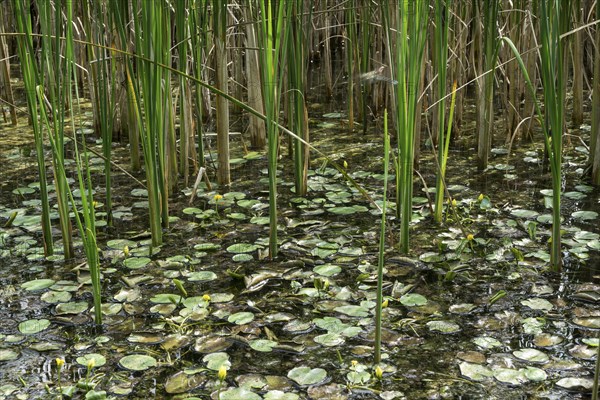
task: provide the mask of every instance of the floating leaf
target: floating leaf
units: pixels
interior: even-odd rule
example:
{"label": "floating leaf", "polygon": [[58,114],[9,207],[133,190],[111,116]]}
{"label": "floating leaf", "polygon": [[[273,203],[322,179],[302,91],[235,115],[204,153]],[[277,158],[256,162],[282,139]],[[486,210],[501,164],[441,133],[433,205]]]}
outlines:
{"label": "floating leaf", "polygon": [[215,352],[207,355],[203,357],[203,361],[207,363],[207,368],[212,370],[217,371],[223,366],[227,369],[231,366],[231,362],[229,360],[229,355],[224,352]]}
{"label": "floating leaf", "polygon": [[56,306],[56,315],[73,314],[80,314],[86,312],[89,306],[87,302],[83,301],[84,302],[77,302],[61,303]]}
{"label": "floating leaf", "polygon": [[513,352],[513,355],[518,358],[527,361],[539,363],[545,363],[549,361],[549,357],[544,353],[536,349],[530,348],[522,348],[524,349],[517,350]]}
{"label": "floating leaf", "polygon": [[299,400],[300,398],[297,394],[293,393],[286,393],[282,391],[278,390],[271,390],[264,395],[264,400]]}
{"label": "floating leaf", "polygon": [[337,274],[341,272],[341,267],[336,265],[328,264],[323,264],[313,268],[313,271],[318,274],[323,276],[330,277]]}
{"label": "floating leaf", "polygon": [[237,244],[230,245],[226,250],[230,253],[238,254],[239,253],[247,253],[252,252],[258,249],[260,247],[258,246],[253,244],[243,243],[235,243]]}
{"label": "floating leaf", "polygon": [[49,279],[36,279],[24,283],[20,286],[24,289],[28,291],[35,291],[45,289],[55,284],[55,280]]}
{"label": "floating leaf", "polygon": [[318,343],[324,346],[331,347],[339,345],[344,343],[345,339],[338,333],[326,333],[328,334],[319,335],[314,338],[314,342]]}
{"label": "floating leaf", "polygon": [[408,307],[413,306],[422,306],[426,304],[427,304],[428,300],[423,296],[419,294],[413,293],[409,294],[407,294],[402,296],[400,299],[401,304]]}
{"label": "floating leaf", "polygon": [[19,353],[16,351],[9,349],[0,349],[0,362],[5,361],[11,361],[15,360],[19,357]]}
{"label": "floating leaf", "polygon": [[519,218],[531,219],[535,218],[540,214],[535,211],[520,209],[516,209],[511,211],[511,215],[512,215]]}
{"label": "floating leaf", "polygon": [[141,268],[145,266],[152,261],[151,260],[151,259],[147,257],[132,257],[125,259],[123,262],[124,266],[130,269],[137,269]]}
{"label": "floating leaf", "polygon": [[147,355],[137,354],[133,354],[122,357],[119,361],[119,365],[124,368],[129,370],[136,371],[143,371],[157,366],[157,360],[153,357]]}
{"label": "floating leaf", "polygon": [[499,381],[504,383],[508,383],[514,385],[520,385],[528,381],[528,380],[524,375],[521,370],[514,369],[508,368],[498,368],[493,370],[494,379],[495,377]]}
{"label": "floating leaf", "polygon": [[256,340],[251,340],[249,343],[250,347],[255,350],[261,352],[271,352],[273,348],[274,347],[278,345],[278,343],[274,341],[265,339],[258,339]]}
{"label": "floating leaf", "polygon": [[346,306],[335,307],[334,311],[351,316],[358,317],[366,317],[369,315],[368,311],[365,307],[353,305],[344,305]]}
{"label": "floating leaf", "polygon": [[448,321],[438,320],[440,321],[430,321],[426,324],[430,330],[443,333],[454,333],[460,331],[460,326],[454,322]]}
{"label": "floating leaf", "polygon": [[597,218],[598,217],[598,213],[594,211],[576,211],[571,214],[574,218],[586,221],[587,220],[593,220]]}
{"label": "floating leaf", "polygon": [[261,396],[244,387],[240,387],[238,388],[231,388],[224,391],[220,393],[219,398],[221,400],[242,400],[240,399],[249,400],[261,400],[262,398]]}
{"label": "floating leaf", "polygon": [[326,210],[330,212],[337,215],[347,215],[354,214],[358,212],[364,212],[368,211],[368,208],[364,206],[356,205],[354,206],[349,206],[331,207]]}
{"label": "floating leaf", "polygon": [[47,319],[30,319],[19,323],[18,328],[20,332],[27,335],[34,334],[38,333],[45,330],[50,326],[50,321]]}
{"label": "floating leaf", "polygon": [[477,381],[482,381],[488,378],[493,376],[494,374],[490,368],[477,364],[470,363],[466,362],[461,362],[459,365],[460,371],[462,375],[472,380]]}
{"label": "floating leaf", "polygon": [[548,300],[541,298],[532,298],[525,300],[521,301],[521,304],[530,308],[536,310],[550,311],[554,307],[552,303],[551,304]]}
{"label": "floating leaf", "polygon": [[502,343],[496,339],[492,337],[486,336],[483,336],[475,338],[474,337],[473,341],[476,345],[484,349],[490,349],[495,347],[499,347],[503,344]]}
{"label": "floating leaf", "polygon": [[210,271],[197,271],[191,273],[187,276],[188,280],[193,282],[200,281],[212,281],[217,279],[217,275],[214,272]]}
{"label": "floating leaf", "polygon": [[99,367],[104,365],[106,363],[106,359],[103,355],[96,353],[92,353],[81,356],[76,359],[77,363],[85,367],[87,367],[88,363],[91,361],[93,362],[95,367]]}
{"label": "floating leaf", "polygon": [[298,367],[294,368],[288,372],[287,377],[294,381],[300,385],[311,385],[319,383],[323,381],[326,377],[327,373],[324,369],[320,368],[316,368],[312,369],[309,367],[303,366],[305,367]]}
{"label": "floating leaf", "polygon": [[233,323],[237,325],[242,325],[246,324],[250,322],[254,319],[254,314],[250,312],[240,312],[232,314],[228,317],[228,322]]}

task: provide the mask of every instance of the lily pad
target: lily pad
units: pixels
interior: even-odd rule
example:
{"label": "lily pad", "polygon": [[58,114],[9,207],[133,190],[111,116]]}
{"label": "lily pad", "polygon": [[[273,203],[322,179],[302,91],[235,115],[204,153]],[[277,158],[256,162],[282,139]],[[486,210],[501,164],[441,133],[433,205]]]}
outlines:
{"label": "lily pad", "polygon": [[325,380],[327,373],[324,369],[320,368],[316,368],[312,369],[309,367],[303,366],[294,368],[288,372],[287,377],[294,381],[300,385],[311,385],[319,383]]}
{"label": "lily pad", "polygon": [[237,244],[230,245],[226,250],[230,253],[238,254],[241,253],[249,253],[254,251],[258,249],[260,247],[258,246],[253,244],[243,243],[235,243]]}
{"label": "lily pad", "polygon": [[573,218],[574,218],[585,221],[590,220],[594,220],[598,217],[598,213],[594,211],[576,211],[571,214]]}
{"label": "lily pad", "polygon": [[5,361],[11,361],[16,360],[19,356],[19,352],[16,351],[11,349],[0,349],[0,362]]}
{"label": "lily pad", "polygon": [[18,328],[21,333],[28,335],[35,334],[43,331],[50,326],[50,321],[47,319],[30,319],[19,323]]}
{"label": "lily pad", "polygon": [[141,268],[145,266],[152,261],[151,260],[151,259],[147,257],[130,257],[132,258],[128,258],[123,261],[124,266],[130,269],[137,269]]}
{"label": "lily pad", "polygon": [[547,300],[542,298],[532,298],[525,300],[521,301],[521,304],[535,310],[549,311],[553,309],[554,305]]}
{"label": "lily pad", "polygon": [[229,360],[229,355],[224,352],[215,352],[207,355],[203,357],[203,361],[207,363],[207,368],[212,370],[217,371],[223,366],[227,369],[231,366],[231,362]]}
{"label": "lily pad", "polygon": [[258,340],[253,340],[249,342],[250,347],[255,350],[261,352],[271,352],[273,348],[274,347],[278,345],[278,343],[274,341],[265,339],[256,339]]}
{"label": "lily pad", "polygon": [[323,276],[330,277],[335,275],[341,272],[341,267],[336,265],[328,264],[322,264],[324,265],[320,265],[313,268],[313,271],[318,274]]}
{"label": "lily pad", "polygon": [[24,283],[20,286],[24,289],[28,291],[33,291],[42,290],[54,285],[55,281],[56,280],[48,279],[36,279]]}
{"label": "lily pad", "polygon": [[539,350],[531,348],[522,348],[524,349],[517,350],[513,352],[513,355],[518,358],[527,361],[539,363],[545,363],[549,361],[549,357],[546,354]]}
{"label": "lily pad", "polygon": [[413,293],[404,295],[400,298],[400,302],[405,306],[409,307],[414,306],[422,306],[426,304],[427,304],[428,300],[423,296],[419,294]]}
{"label": "lily pad", "polygon": [[443,333],[454,333],[460,331],[460,327],[457,323],[450,321],[446,321],[440,320],[438,321],[430,321],[426,324],[431,331]]}
{"label": "lily pad", "polygon": [[200,281],[212,281],[217,279],[217,274],[211,271],[197,271],[190,273],[187,277],[189,281],[195,282]]}
{"label": "lily pad", "polygon": [[77,363],[83,366],[87,367],[88,363],[93,360],[94,365],[95,367],[99,367],[105,365],[106,361],[106,359],[103,355],[96,353],[92,353],[81,356],[76,359]]}
{"label": "lily pad", "polygon": [[460,371],[462,375],[474,381],[482,381],[493,376],[494,375],[493,371],[489,368],[485,366],[477,364],[465,362],[461,362],[459,365]]}
{"label": "lily pad", "polygon": [[133,354],[122,357],[119,361],[119,365],[124,368],[133,371],[143,371],[157,366],[157,360],[153,357],[147,355],[137,354]]}
{"label": "lily pad", "polygon": [[254,319],[254,314],[250,312],[240,312],[232,314],[228,317],[228,322],[233,323],[237,325],[242,325],[246,324],[250,322]]}
{"label": "lily pad", "polygon": [[287,393],[280,390],[271,390],[264,395],[264,400],[299,400],[300,398],[297,394],[293,393]]}
{"label": "lily pad", "polygon": [[260,400],[263,398],[254,392],[244,387],[237,388],[231,388],[221,392],[219,396],[220,400],[238,400],[242,399],[247,400]]}

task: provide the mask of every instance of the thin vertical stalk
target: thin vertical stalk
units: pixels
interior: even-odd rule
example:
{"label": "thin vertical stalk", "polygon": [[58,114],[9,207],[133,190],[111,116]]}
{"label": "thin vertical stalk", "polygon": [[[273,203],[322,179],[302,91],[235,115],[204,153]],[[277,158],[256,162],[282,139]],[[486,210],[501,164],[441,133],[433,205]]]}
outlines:
{"label": "thin vertical stalk", "polygon": [[[595,35],[594,64],[592,96],[592,110],[591,112],[592,126],[590,142],[590,159],[592,182],[595,186],[600,186],[600,30],[597,26]],[[600,2],[596,2],[596,7],[595,11],[597,20],[600,17]]]}
{"label": "thin vertical stalk", "polygon": [[380,229],[378,259],[377,288],[375,324],[374,364],[381,363],[382,320],[383,294],[383,274],[385,258],[384,256],[385,250],[386,213],[387,207],[387,192],[389,164],[390,142],[388,130],[387,113],[387,109],[384,109],[384,160],[383,164],[384,172],[384,179],[381,222]]}
{"label": "thin vertical stalk", "polygon": [[437,160],[439,168],[436,180],[436,192],[435,199],[434,220],[438,223],[442,222],[442,217],[444,194],[444,173],[441,167],[444,163],[444,153],[445,109],[447,58],[448,50],[449,12],[451,5],[451,1],[436,0],[435,7],[435,20],[434,43],[435,62],[437,71],[437,96],[441,99],[437,105],[437,119],[438,137],[437,141],[438,145]]}
{"label": "thin vertical stalk", "polygon": [[[226,93],[228,92],[227,55],[226,46],[227,2],[220,0],[213,0],[213,29],[215,48],[215,87]],[[217,148],[217,156],[218,160],[217,177],[218,183],[222,185],[230,185],[229,144],[229,107],[228,102],[223,96],[217,96],[216,101]]]}
{"label": "thin vertical stalk", "polygon": [[480,170],[487,169],[489,153],[491,149],[491,139],[493,123],[493,114],[494,72],[497,57],[498,43],[497,39],[498,33],[496,24],[497,24],[499,4],[499,0],[483,0],[483,14],[484,28],[483,32],[484,50],[484,61],[483,70],[485,73],[478,79],[479,85],[479,93],[478,91],[479,103],[478,111],[480,114],[478,121],[478,167]]}

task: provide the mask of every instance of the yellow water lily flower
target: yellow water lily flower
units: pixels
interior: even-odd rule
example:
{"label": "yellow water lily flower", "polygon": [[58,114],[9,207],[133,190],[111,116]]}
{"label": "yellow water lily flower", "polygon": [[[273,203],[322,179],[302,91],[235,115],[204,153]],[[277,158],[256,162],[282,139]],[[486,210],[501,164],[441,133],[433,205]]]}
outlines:
{"label": "yellow water lily flower", "polygon": [[379,366],[378,365],[375,369],[375,377],[380,380],[381,380],[383,375],[383,371],[381,367]]}
{"label": "yellow water lily flower", "polygon": [[472,234],[468,234],[466,239],[468,240],[466,241],[473,241],[474,239],[474,235]]}
{"label": "yellow water lily flower", "polygon": [[55,361],[58,369],[61,369],[65,363],[65,360],[61,358],[56,358]]}
{"label": "yellow water lily flower", "polygon": [[218,371],[218,373],[217,375],[219,380],[222,381],[226,378],[227,374],[227,369],[225,365],[221,365]]}
{"label": "yellow water lily flower", "polygon": [[478,197],[478,201],[481,202],[484,198],[484,196],[482,192]]}
{"label": "yellow water lily flower", "polygon": [[215,194],[214,197],[215,202],[217,202],[221,200],[222,198],[223,200],[223,196],[219,194]]}

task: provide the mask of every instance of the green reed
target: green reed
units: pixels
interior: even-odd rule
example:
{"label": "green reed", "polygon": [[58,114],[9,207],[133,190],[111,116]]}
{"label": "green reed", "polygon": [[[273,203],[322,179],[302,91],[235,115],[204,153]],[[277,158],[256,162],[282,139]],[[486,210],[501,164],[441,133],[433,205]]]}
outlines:
{"label": "green reed", "polygon": [[42,210],[41,220],[42,224],[42,231],[44,246],[44,252],[46,256],[52,255],[54,251],[53,246],[52,234],[50,220],[50,209],[48,195],[46,168],[46,163],[44,157],[44,140],[42,127],[38,119],[38,114],[40,105],[36,95],[36,87],[39,83],[40,75],[38,67],[36,63],[31,22],[29,3],[22,0],[17,0],[14,4],[16,27],[18,32],[24,34],[17,36],[17,48],[21,65],[21,71],[27,96],[26,97],[27,105],[33,130],[36,153],[39,182],[40,182],[40,195]]}
{"label": "green reed", "polygon": [[[562,141],[564,121],[564,109],[565,95],[563,89],[564,72],[563,68],[561,35],[567,31],[566,23],[568,12],[564,8],[569,6],[558,0],[552,0],[547,2],[540,2],[540,40],[541,44],[540,51],[540,66],[544,99],[544,114],[542,113],[540,101],[535,102],[536,113],[544,134],[545,145],[550,163],[553,196],[552,201],[552,222],[550,262],[551,270],[559,272],[562,268],[561,245],[561,215],[562,163]],[[508,37],[502,37],[503,41],[508,44],[518,62],[529,89],[534,97],[536,92],[522,58],[513,42]]]}
{"label": "green reed", "polygon": [[279,132],[278,121],[280,98],[280,88],[279,84],[281,77],[282,69],[279,68],[280,62],[284,62],[288,45],[290,25],[284,26],[285,18],[291,15],[291,8],[294,2],[281,3],[268,0],[260,3],[261,18],[259,31],[260,55],[259,59],[261,64],[263,96],[265,108],[266,125],[268,141],[268,164],[270,233],[269,238],[269,256],[274,259],[278,253],[277,234],[277,186],[276,182],[279,139]]}
{"label": "green reed", "polygon": [[60,228],[62,236],[64,257],[68,259],[73,257],[72,223],[68,213],[70,208],[68,196],[69,186],[66,177],[57,172],[61,166],[65,164],[65,119],[69,113],[68,106],[68,97],[70,93],[72,81],[72,66],[62,52],[62,38],[65,29],[70,29],[62,24],[62,1],[52,2],[48,0],[38,2],[41,36],[40,76],[39,84],[44,90],[44,97],[37,99],[42,104],[46,104],[47,110],[51,117],[46,125],[49,138],[53,140],[55,144],[52,149],[52,159]]}
{"label": "green reed", "polygon": [[[393,78],[397,81],[395,88],[397,142],[396,185],[397,212],[401,220],[400,235],[400,250],[404,253],[409,252],[409,230],[412,214],[412,205],[416,119],[421,117],[417,105],[420,97],[419,90],[427,31],[428,13],[428,2],[417,0],[412,0],[399,3],[386,1],[382,11],[388,46],[391,52],[392,61],[391,65]],[[395,17],[392,24],[391,16]]]}
{"label": "green reed", "polygon": [[[306,28],[309,24],[304,21],[310,21],[311,13],[304,15],[304,0],[294,0],[289,20],[291,36],[288,42],[287,72],[289,92],[291,99],[289,110],[290,116],[291,130],[297,133],[305,142],[309,142],[308,117],[305,99],[305,92],[307,69],[306,62],[307,58],[306,43]],[[307,191],[307,179],[309,160],[309,149],[304,143],[298,140],[293,140],[294,173],[296,194],[303,197]]]}
{"label": "green reed", "polygon": [[[435,5],[434,53],[435,55],[435,64],[437,72],[437,95],[440,100],[437,106],[437,119],[438,137],[437,141],[438,145],[437,160],[439,168],[436,180],[436,189],[434,215],[434,220],[439,224],[442,220],[442,216],[444,197],[444,177],[445,169],[441,169],[445,162],[444,154],[447,160],[447,152],[445,142],[450,142],[450,135],[444,136],[445,120],[446,74],[448,63],[447,57],[448,53],[448,33],[450,24],[449,15],[449,11],[452,1],[436,0]],[[450,132],[451,123],[449,122],[448,127]]]}
{"label": "green reed", "polygon": [[387,199],[388,173],[389,169],[390,140],[388,131],[387,108],[384,111],[384,158],[383,162],[384,176],[383,197],[381,210],[382,214],[380,228],[378,256],[377,287],[375,326],[374,362],[376,364],[381,363],[382,319],[383,297],[383,278],[384,262],[386,221]]}

